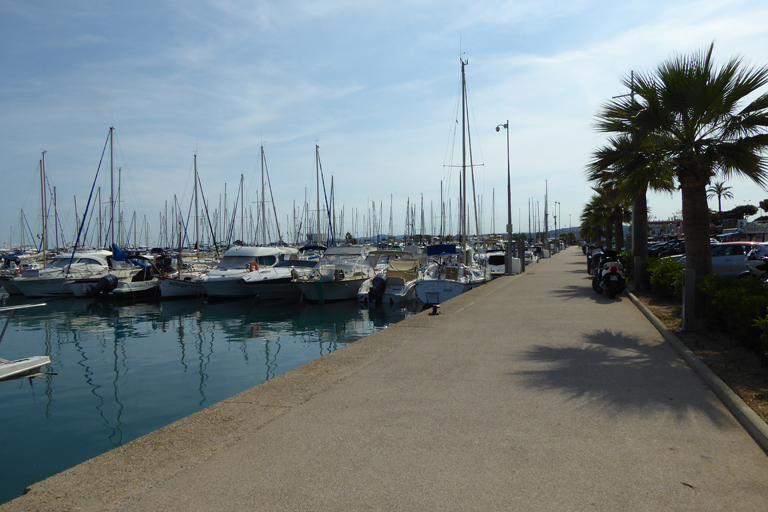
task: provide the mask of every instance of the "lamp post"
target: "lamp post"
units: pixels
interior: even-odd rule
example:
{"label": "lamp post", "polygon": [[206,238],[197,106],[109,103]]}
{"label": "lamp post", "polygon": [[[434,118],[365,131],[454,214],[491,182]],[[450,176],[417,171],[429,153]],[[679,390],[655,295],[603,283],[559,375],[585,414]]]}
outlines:
{"label": "lamp post", "polygon": [[509,137],[508,120],[503,124],[496,125],[496,131],[499,132],[501,127],[505,128],[507,137],[508,182],[508,212],[507,235],[507,241],[505,253],[505,275],[511,275],[512,266],[511,245],[512,228],[511,205],[511,187],[510,166]]}

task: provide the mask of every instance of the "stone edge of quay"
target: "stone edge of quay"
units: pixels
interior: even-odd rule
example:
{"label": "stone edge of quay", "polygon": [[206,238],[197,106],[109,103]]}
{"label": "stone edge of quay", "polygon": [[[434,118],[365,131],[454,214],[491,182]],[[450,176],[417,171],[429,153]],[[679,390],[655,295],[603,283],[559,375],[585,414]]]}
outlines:
{"label": "stone edge of quay", "polygon": [[693,352],[689,350],[677,336],[668,328],[631,292],[627,291],[627,295],[633,303],[648,319],[665,339],[679,354],[694,371],[701,377],[704,382],[715,394],[767,455],[768,455],[768,425],[732,390],[707,366]]}

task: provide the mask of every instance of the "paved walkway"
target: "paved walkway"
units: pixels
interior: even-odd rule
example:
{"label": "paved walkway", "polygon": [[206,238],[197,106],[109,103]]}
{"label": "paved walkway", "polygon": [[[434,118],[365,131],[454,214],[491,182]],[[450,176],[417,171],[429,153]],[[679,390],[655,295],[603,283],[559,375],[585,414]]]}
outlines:
{"label": "paved walkway", "polygon": [[2,507],[0,511],[21,510],[227,511],[278,510],[397,510],[686,511],[765,510],[768,505],[768,457],[626,297],[610,300],[592,292],[580,249],[573,248],[530,267],[525,275],[500,278],[443,305],[440,316],[419,315],[34,486],[29,494]]}

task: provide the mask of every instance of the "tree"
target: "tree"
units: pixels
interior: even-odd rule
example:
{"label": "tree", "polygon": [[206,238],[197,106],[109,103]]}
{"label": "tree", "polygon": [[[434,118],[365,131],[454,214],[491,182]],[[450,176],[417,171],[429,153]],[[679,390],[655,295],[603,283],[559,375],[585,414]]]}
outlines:
{"label": "tree", "polygon": [[707,189],[707,199],[709,199],[716,196],[718,199],[718,210],[720,223],[722,224],[722,211],[721,198],[731,199],[735,198],[731,192],[730,193],[731,187],[726,187],[724,182],[716,182]]}
{"label": "tree", "polygon": [[735,207],[728,211],[724,212],[724,216],[730,219],[736,219],[738,220],[745,219],[750,216],[754,215],[758,212],[758,208],[752,205],[746,204]]}
{"label": "tree", "polygon": [[735,176],[745,176],[764,188],[768,179],[768,173],[762,151],[768,144],[768,94],[762,94],[742,107],[743,101],[768,83],[768,67],[745,67],[741,58],[733,57],[723,66],[716,68],[713,61],[713,43],[707,49],[688,56],[678,55],[659,65],[653,73],[636,75],[633,91],[640,101],[619,100],[612,103],[613,118],[619,120],[613,127],[607,125],[604,131],[620,134],[628,132],[627,125],[642,139],[642,151],[650,153],[653,160],[672,170],[682,192],[683,229],[686,242],[686,265],[700,276],[711,274],[712,268],[709,235],[709,212],[705,190],[714,176],[727,180]]}

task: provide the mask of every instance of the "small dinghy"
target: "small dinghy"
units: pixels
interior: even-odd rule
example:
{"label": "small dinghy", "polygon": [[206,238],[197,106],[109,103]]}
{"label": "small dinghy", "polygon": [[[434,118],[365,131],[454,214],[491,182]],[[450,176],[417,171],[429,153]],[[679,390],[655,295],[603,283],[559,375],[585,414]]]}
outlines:
{"label": "small dinghy", "polygon": [[[31,377],[39,374],[39,369],[43,366],[49,365],[52,362],[48,356],[32,356],[16,360],[10,360],[0,359],[0,381],[14,379],[28,376]],[[0,312],[8,312],[8,316],[0,336],[1,343],[14,311],[21,309],[43,306],[47,304],[42,303],[36,304],[0,307]]]}

